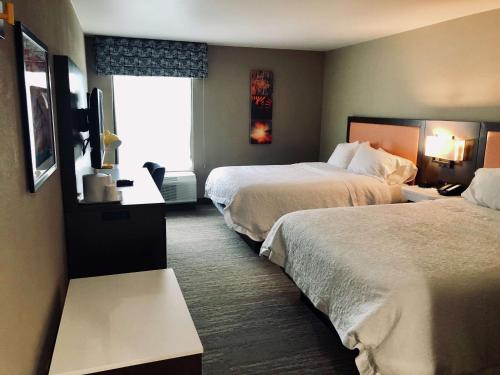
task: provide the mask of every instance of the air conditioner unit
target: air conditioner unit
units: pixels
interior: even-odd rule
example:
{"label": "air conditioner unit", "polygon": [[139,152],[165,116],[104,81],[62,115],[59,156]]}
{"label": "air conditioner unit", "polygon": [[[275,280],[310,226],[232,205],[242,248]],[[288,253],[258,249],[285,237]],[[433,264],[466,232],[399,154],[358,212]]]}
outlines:
{"label": "air conditioner unit", "polygon": [[161,193],[164,199],[167,204],[187,203],[196,202],[197,200],[197,188],[196,177],[193,172],[166,172],[161,189]]}

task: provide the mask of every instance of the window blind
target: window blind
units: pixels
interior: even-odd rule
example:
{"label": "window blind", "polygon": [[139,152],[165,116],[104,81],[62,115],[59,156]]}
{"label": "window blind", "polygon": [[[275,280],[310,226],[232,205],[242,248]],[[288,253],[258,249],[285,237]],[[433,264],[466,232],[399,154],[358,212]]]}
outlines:
{"label": "window blind", "polygon": [[96,69],[97,74],[102,75],[160,76],[170,77],[203,78],[208,77],[208,47],[206,43],[187,42],[104,36],[97,36],[94,40]]}

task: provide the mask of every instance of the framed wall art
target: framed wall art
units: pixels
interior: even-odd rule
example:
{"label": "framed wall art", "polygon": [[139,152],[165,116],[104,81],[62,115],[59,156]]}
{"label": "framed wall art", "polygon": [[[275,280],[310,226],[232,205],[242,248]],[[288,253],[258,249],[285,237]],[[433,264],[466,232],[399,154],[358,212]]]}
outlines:
{"label": "framed wall art", "polygon": [[53,113],[51,97],[49,57],[47,46],[42,42],[21,23],[16,21],[15,28],[15,39],[18,76],[18,83],[21,99],[21,109],[25,147],[28,185],[30,191],[35,193],[57,168]]}
{"label": "framed wall art", "polygon": [[[4,25],[4,20],[2,19],[0,19],[0,39],[4,39],[5,38]],[[1,14],[4,10],[3,1],[0,0],[0,12]]]}
{"label": "framed wall art", "polygon": [[250,99],[251,104],[250,135],[250,144],[272,144],[272,119],[273,101],[272,97],[273,93],[273,71],[257,70],[252,70],[250,77]]}

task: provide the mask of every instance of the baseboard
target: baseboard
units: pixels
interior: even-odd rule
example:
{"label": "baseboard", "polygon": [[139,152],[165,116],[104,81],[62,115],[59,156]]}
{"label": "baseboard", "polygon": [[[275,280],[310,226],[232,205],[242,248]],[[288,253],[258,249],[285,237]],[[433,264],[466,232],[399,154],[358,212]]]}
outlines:
{"label": "baseboard", "polygon": [[212,202],[209,198],[201,197],[203,198],[198,198],[197,200],[197,204],[209,205],[213,203]]}

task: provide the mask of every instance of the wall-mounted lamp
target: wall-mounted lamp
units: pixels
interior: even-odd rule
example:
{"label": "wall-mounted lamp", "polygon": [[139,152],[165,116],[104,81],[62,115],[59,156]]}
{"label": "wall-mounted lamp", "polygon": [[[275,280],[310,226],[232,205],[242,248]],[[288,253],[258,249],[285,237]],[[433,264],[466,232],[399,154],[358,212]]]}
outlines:
{"label": "wall-mounted lamp", "polygon": [[2,6],[4,1],[0,1],[0,10],[3,9],[3,13],[0,13],[0,38],[4,40],[4,32],[3,25],[4,21],[5,21],[11,25],[14,25],[15,22],[14,17],[14,7],[13,3],[9,2],[4,5],[6,6]]}
{"label": "wall-mounted lamp", "polygon": [[464,160],[465,140],[459,140],[454,137],[434,135],[432,136],[427,136],[425,144],[425,155],[433,158],[433,162],[437,163],[441,166],[446,167],[453,168],[456,162],[460,162]]}

